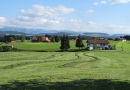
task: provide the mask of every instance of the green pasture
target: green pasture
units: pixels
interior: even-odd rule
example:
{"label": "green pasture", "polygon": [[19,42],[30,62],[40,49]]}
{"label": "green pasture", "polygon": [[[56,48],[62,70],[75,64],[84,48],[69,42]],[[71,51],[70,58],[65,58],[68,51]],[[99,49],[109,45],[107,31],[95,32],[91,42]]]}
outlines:
{"label": "green pasture", "polygon": [[118,41],[108,40],[111,46],[112,46],[116,45],[120,42],[122,41]]}
{"label": "green pasture", "polygon": [[[26,40],[25,42],[13,43],[7,44],[9,45],[13,45],[14,47],[15,48],[16,48],[23,51],[60,51],[60,46],[61,46],[60,42],[58,43],[52,43],[38,42],[31,42],[31,40]],[[80,49],[76,47],[75,46],[76,41],[75,40],[71,40],[70,43],[70,49],[69,50],[71,51],[76,50]],[[110,44],[111,46],[112,44],[112,46],[117,44],[118,42],[119,44],[119,41],[115,41],[109,40]],[[83,49],[87,48],[87,44],[86,41],[88,40],[83,40],[83,42],[85,46],[86,47],[81,48]]]}
{"label": "green pasture", "polygon": [[123,41],[125,42],[121,41],[123,42],[118,43],[116,47],[117,49],[122,50],[122,46],[124,51],[125,50],[130,51],[130,41]]}
{"label": "green pasture", "polygon": [[[26,42],[15,43],[11,43],[7,45],[13,45],[14,47],[15,48],[27,51],[29,50],[32,51],[59,51],[60,49],[61,43],[60,42],[56,43],[52,43],[38,42],[32,42],[29,40],[24,41]],[[75,42],[77,41],[73,40],[75,41],[70,41],[70,50],[77,49],[79,48],[75,47]],[[84,49],[88,46],[87,45],[86,40],[83,40],[83,42],[85,46],[86,47],[81,48]]]}
{"label": "green pasture", "polygon": [[129,52],[124,52],[106,51],[108,52],[102,51],[93,51],[89,52],[0,52],[0,90],[130,90],[130,57]]}

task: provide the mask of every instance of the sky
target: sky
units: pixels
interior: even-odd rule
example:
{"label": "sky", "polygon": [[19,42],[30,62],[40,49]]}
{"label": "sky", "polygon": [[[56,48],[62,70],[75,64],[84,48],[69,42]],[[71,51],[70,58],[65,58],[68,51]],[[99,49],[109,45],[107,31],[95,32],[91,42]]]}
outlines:
{"label": "sky", "polygon": [[27,28],[30,29],[37,29],[56,30],[66,30],[86,32],[99,32],[113,34],[119,34],[117,33],[124,34],[130,34],[130,0],[0,0],[0,28],[7,27]]}

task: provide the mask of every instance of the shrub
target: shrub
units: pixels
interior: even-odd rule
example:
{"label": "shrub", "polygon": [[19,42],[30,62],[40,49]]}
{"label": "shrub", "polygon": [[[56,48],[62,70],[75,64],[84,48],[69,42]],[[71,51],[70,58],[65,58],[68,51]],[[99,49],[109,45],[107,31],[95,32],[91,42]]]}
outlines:
{"label": "shrub", "polygon": [[1,53],[3,51],[3,47],[1,45],[0,50]]}
{"label": "shrub", "polygon": [[3,50],[3,52],[7,52],[10,51],[10,47],[8,46],[2,46]]}

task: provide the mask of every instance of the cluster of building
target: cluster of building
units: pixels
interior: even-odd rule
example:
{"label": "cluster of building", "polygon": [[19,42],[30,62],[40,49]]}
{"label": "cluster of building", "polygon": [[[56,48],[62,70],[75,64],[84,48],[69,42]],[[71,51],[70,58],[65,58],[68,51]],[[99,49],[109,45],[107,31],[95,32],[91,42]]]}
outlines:
{"label": "cluster of building", "polygon": [[109,48],[109,44],[110,44],[108,40],[120,41],[126,41],[126,39],[124,38],[110,38],[107,40],[108,39],[102,38],[97,38],[97,40],[87,40],[87,49],[90,50],[94,50],[94,44],[98,45],[97,46],[98,51],[99,49],[104,50],[108,50]]}
{"label": "cluster of building", "polygon": [[[52,41],[47,38],[49,37],[42,37],[43,41],[46,42],[50,42]],[[33,37],[32,42],[38,42],[38,37]]]}
{"label": "cluster of building", "polygon": [[109,38],[109,40],[120,41],[126,41],[126,39],[124,38]]}

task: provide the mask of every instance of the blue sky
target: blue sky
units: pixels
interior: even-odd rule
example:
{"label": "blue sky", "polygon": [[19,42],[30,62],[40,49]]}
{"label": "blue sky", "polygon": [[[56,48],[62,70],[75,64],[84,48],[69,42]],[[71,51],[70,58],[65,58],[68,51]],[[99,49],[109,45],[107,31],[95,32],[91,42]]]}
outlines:
{"label": "blue sky", "polygon": [[94,32],[102,32],[111,34],[118,33],[126,34],[128,33],[130,34],[129,29],[130,31],[130,0],[0,0],[0,28],[7,27],[29,28],[34,29],[38,29],[57,30],[70,30],[75,31]]}

